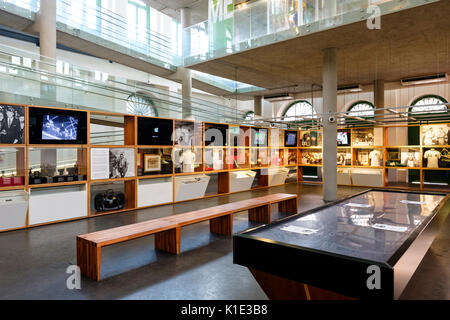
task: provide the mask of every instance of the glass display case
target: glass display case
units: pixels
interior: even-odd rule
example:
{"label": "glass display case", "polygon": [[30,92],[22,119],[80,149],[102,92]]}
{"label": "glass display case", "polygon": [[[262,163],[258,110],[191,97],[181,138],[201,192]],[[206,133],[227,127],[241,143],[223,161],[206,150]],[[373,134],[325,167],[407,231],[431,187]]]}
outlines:
{"label": "glass display case", "polygon": [[203,170],[203,151],[202,147],[173,147],[173,153],[172,157],[176,174],[202,172]]}
{"label": "glass display case", "polygon": [[351,139],[352,143],[352,146],[383,146],[383,128],[357,128],[352,130],[352,135]]}
{"label": "glass display case", "polygon": [[283,160],[284,153],[284,149],[276,149],[272,148],[269,150],[270,154],[270,162],[269,160],[270,166],[283,166],[284,164],[284,158]]}
{"label": "glass display case", "polygon": [[251,130],[251,146],[254,147],[267,147],[268,145],[268,129],[266,128],[256,128],[252,127]]}
{"label": "glass display case", "polygon": [[229,161],[230,169],[237,169],[250,168],[250,149],[248,148],[231,148],[229,149],[230,155]]}
{"label": "glass display case", "polygon": [[140,176],[165,175],[173,173],[172,148],[139,148],[137,154],[137,175]]}
{"label": "glass display case", "polygon": [[337,165],[340,166],[351,166],[352,164],[352,155],[351,148],[339,147],[338,146],[337,153]]}
{"label": "glass display case", "polygon": [[229,127],[230,135],[230,146],[237,147],[248,147],[250,146],[251,134],[251,128],[246,126],[231,126]]}
{"label": "glass display case", "polygon": [[226,148],[210,147],[205,147],[204,151],[205,171],[212,171],[225,170],[227,167],[227,155]]}
{"label": "glass display case", "polygon": [[387,158],[385,163],[386,167],[406,167],[411,168],[420,167],[421,163],[420,148],[388,148],[386,150]]}
{"label": "glass display case", "polygon": [[356,148],[358,149],[353,149],[354,153],[354,165],[357,166],[378,167],[382,167],[383,165],[383,160],[384,156],[383,153],[383,149],[379,148],[373,148],[375,149],[366,148],[360,149]]}
{"label": "glass display case", "polygon": [[282,129],[274,128],[272,129],[270,129],[270,136],[269,143],[270,147],[276,148],[280,148],[284,147],[284,132]]}
{"label": "glass display case", "polygon": [[79,181],[85,181],[87,178],[87,148],[52,148],[29,148],[28,163],[29,184],[32,185],[70,182]]}
{"label": "glass display case", "polygon": [[256,168],[267,167],[268,165],[268,150],[265,148],[252,148],[250,151],[250,160],[251,166],[252,168]]}
{"label": "glass display case", "polygon": [[300,163],[306,165],[322,165],[322,160],[323,158],[321,149],[300,149],[300,159],[301,159]]}
{"label": "glass display case", "polygon": [[136,195],[134,191],[135,187],[135,180],[129,180],[127,181],[115,181],[99,183],[92,183],[90,186],[90,210],[91,214],[98,214],[133,208],[135,207],[135,197]]}
{"label": "glass display case", "polygon": [[7,148],[0,148],[0,188],[6,187],[21,186],[25,185],[25,148],[5,147]]}
{"label": "glass display case", "polygon": [[297,165],[297,149],[284,149],[284,165]]}
{"label": "glass display case", "polygon": [[316,130],[306,130],[304,131],[300,131],[300,135],[299,139],[300,143],[299,142],[299,147],[313,147],[322,146],[322,131]]}

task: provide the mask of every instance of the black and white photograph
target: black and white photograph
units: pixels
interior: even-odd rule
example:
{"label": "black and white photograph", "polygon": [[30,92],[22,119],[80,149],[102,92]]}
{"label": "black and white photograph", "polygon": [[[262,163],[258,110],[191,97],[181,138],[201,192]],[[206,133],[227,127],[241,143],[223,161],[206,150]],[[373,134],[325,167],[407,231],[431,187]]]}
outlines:
{"label": "black and white photograph", "polygon": [[44,115],[43,121],[42,134],[42,140],[77,140],[78,123],[78,119],[74,117],[69,116],[51,115]]}
{"label": "black and white photograph", "polygon": [[132,177],[135,175],[134,170],[134,149],[124,148],[119,148],[117,149],[109,149],[109,178],[117,178]]}
{"label": "black and white photograph", "polygon": [[25,112],[24,107],[20,106],[0,104],[0,144],[25,144]]}
{"label": "black and white photograph", "polygon": [[450,145],[450,124],[438,124],[436,125],[426,125],[422,126],[422,144],[426,146],[437,145]]}

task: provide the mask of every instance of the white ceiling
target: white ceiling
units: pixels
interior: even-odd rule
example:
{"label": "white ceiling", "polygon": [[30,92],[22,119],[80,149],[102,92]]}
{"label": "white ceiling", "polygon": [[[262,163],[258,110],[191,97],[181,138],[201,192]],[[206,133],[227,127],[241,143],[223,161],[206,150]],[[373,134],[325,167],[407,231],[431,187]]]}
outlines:
{"label": "white ceiling", "polygon": [[157,9],[165,14],[178,20],[180,20],[180,8],[191,8],[191,25],[207,20],[208,12],[208,0],[145,0],[146,3],[153,8]]}

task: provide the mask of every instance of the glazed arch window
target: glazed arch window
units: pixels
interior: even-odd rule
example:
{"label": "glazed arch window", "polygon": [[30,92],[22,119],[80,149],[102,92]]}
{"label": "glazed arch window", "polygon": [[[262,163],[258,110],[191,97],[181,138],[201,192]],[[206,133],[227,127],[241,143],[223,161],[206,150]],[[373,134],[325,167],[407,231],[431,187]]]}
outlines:
{"label": "glazed arch window", "polygon": [[304,100],[300,100],[293,103],[289,105],[286,109],[283,114],[283,121],[303,121],[312,119],[317,118],[317,114],[310,102]]}
{"label": "glazed arch window", "polygon": [[250,111],[246,112],[244,116],[244,120],[248,120],[248,121],[256,119],[255,118],[255,113],[253,111]]}
{"label": "glazed arch window", "polygon": [[127,113],[136,115],[156,117],[158,116],[158,112],[152,99],[146,95],[138,94],[133,94],[128,97],[127,102]]}
{"label": "glazed arch window", "polygon": [[374,108],[375,110],[375,108],[373,104],[367,101],[358,101],[350,106],[347,113],[350,116],[354,117],[373,118],[375,114]]}
{"label": "glazed arch window", "polygon": [[439,113],[447,112],[448,108],[446,104],[449,103],[445,99],[439,96],[435,95],[428,95],[419,98],[414,101],[410,109],[410,113],[415,114]]}

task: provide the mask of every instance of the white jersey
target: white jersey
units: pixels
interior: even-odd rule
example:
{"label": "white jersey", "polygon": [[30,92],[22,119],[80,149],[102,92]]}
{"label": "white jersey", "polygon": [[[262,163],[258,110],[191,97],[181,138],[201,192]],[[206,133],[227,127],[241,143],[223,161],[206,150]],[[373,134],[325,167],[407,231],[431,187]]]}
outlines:
{"label": "white jersey", "polygon": [[427,151],[426,151],[424,155],[424,158],[427,159],[427,167],[430,168],[439,168],[438,162],[441,156],[441,154],[439,151],[432,149]]}

